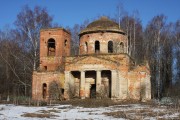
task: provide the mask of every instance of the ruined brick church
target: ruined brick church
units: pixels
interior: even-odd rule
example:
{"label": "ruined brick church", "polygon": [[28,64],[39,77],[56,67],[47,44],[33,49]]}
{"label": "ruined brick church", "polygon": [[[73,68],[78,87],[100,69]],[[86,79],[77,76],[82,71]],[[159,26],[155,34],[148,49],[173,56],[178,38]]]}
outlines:
{"label": "ruined brick church", "polygon": [[56,82],[61,89],[60,91],[65,99],[72,99],[75,97],[82,99],[91,98],[104,98],[119,99],[121,100],[126,99],[147,100],[151,99],[151,91],[150,74],[148,64],[135,66],[133,59],[129,56],[128,51],[128,38],[125,32],[120,28],[118,24],[112,21],[105,17],[104,17],[92,22],[84,29],[79,33],[79,55],[75,56],[71,56],[70,50],[71,42],[71,35],[68,31],[63,28],[56,28],[42,29],[40,32],[40,62],[39,69],[33,72],[32,85],[32,100],[50,100],[50,87],[51,83]]}

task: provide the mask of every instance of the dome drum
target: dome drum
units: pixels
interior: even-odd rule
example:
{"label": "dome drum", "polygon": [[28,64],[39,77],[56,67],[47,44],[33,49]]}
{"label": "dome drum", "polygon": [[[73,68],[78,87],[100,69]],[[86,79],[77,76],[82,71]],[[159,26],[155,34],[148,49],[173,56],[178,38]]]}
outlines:
{"label": "dome drum", "polygon": [[120,29],[118,24],[116,22],[112,21],[105,17],[103,17],[91,23],[83,30],[81,31],[79,35],[80,35],[80,55],[86,54],[90,54],[113,53],[126,53],[127,51],[127,38],[124,31]]}

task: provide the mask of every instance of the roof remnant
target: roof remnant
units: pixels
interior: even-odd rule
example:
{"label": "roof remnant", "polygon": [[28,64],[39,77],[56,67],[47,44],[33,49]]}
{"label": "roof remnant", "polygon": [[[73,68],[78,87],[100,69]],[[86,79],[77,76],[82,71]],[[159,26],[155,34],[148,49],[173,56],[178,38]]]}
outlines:
{"label": "roof remnant", "polygon": [[118,23],[115,22],[111,20],[104,16],[99,19],[89,24],[85,29],[81,31],[79,35],[81,36],[82,35],[86,33],[99,32],[103,31],[103,32],[107,31],[106,32],[110,31],[108,32],[114,32],[123,33],[125,32],[121,29],[119,27]]}

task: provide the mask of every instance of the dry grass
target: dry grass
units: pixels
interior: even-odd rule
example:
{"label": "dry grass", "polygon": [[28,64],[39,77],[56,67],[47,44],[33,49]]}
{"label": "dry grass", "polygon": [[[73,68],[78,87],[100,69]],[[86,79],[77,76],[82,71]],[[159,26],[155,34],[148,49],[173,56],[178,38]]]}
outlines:
{"label": "dry grass", "polygon": [[176,112],[167,110],[165,111],[153,111],[153,109],[149,109],[147,108],[145,109],[141,109],[131,110],[121,111],[109,112],[105,112],[102,114],[109,116],[111,116],[115,118],[122,118],[132,120],[141,120],[145,118],[152,117],[159,119],[157,120],[161,119],[166,120],[171,119],[180,120],[180,114],[179,117],[169,118],[171,117],[167,118],[169,117],[166,118],[162,117],[166,115],[167,116],[173,115]]}
{"label": "dry grass", "polygon": [[50,110],[41,110],[36,112],[38,112],[46,114],[55,113],[60,113],[60,111],[58,110],[52,109]]}
{"label": "dry grass", "polygon": [[42,113],[44,114],[40,113],[26,113],[20,116],[26,117],[30,117],[34,118],[32,117],[39,118],[51,118],[56,117],[58,116],[48,113]]}
{"label": "dry grass", "polygon": [[43,118],[49,118],[58,117],[58,116],[51,113],[60,113],[60,111],[55,109],[52,109],[48,110],[40,110],[36,112],[38,113],[26,113],[20,116],[27,117]]}
{"label": "dry grass", "polygon": [[60,111],[58,110],[53,109],[51,110],[47,110],[50,112],[56,113],[60,113]]}
{"label": "dry grass", "polygon": [[[180,114],[176,117],[172,117],[173,114],[176,113],[180,113],[180,105],[179,104],[173,105],[167,105],[159,106],[156,104],[152,102],[148,102],[144,103],[137,101],[129,100],[124,101],[120,101],[108,99],[83,99],[85,100],[79,99],[75,99],[71,100],[58,102],[58,104],[63,105],[68,105],[66,106],[58,107],[54,109],[53,110],[54,107],[53,106],[49,106],[50,110],[41,110],[36,112],[38,113],[26,113],[21,116],[25,117],[29,117],[44,118],[51,118],[56,117],[55,113],[61,113],[61,111],[66,112],[76,107],[77,106],[87,108],[94,108],[103,107],[107,107],[109,108],[105,108],[108,112],[101,113],[107,116],[111,116],[115,118],[122,118],[132,120],[136,120],[149,119],[149,117],[152,117],[159,120],[166,120],[171,119],[180,120]],[[82,110],[80,108],[78,112],[88,112],[90,116],[91,115],[98,115],[99,113],[93,110]],[[138,104],[136,105],[135,106],[131,104]],[[0,109],[1,111],[1,107]],[[166,119],[165,117],[166,115]]]}
{"label": "dry grass", "polygon": [[65,104],[74,106],[78,106],[88,108],[92,108],[103,107],[107,107],[115,105],[120,105],[127,104],[131,103],[129,104],[135,104],[139,103],[139,101],[135,101],[131,100],[127,101],[120,101],[108,99],[82,99],[84,100],[80,99],[76,99],[74,100],[62,101],[59,103],[65,105]]}
{"label": "dry grass", "polygon": [[0,111],[3,111],[4,110],[3,106],[1,109],[0,107]]}
{"label": "dry grass", "polygon": [[115,112],[105,112],[102,114],[109,116],[111,116],[115,118],[126,118],[124,119],[128,118],[126,113],[123,111],[117,111]]}
{"label": "dry grass", "polygon": [[70,106],[64,106],[62,107],[57,108],[59,109],[72,109],[74,107]]}
{"label": "dry grass", "polygon": [[77,111],[80,112],[89,112],[90,113],[95,111],[92,110],[84,110],[86,111],[82,110]]}

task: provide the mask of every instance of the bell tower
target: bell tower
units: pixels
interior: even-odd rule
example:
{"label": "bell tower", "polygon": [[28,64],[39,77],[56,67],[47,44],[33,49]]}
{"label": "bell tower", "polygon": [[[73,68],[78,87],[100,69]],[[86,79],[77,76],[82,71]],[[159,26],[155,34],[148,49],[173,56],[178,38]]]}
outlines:
{"label": "bell tower", "polygon": [[63,60],[65,59],[63,58],[70,55],[70,41],[71,37],[70,33],[66,30],[62,28],[52,28],[50,29],[42,29],[40,32],[40,71],[53,71],[58,70],[59,67],[64,64]]}

